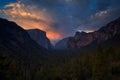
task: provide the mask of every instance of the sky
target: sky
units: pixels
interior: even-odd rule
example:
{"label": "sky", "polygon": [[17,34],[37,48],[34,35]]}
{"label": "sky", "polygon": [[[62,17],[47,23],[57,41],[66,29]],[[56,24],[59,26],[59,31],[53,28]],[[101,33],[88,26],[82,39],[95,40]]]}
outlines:
{"label": "sky", "polygon": [[32,29],[37,28],[42,30],[46,32],[47,36],[51,41],[54,45],[57,41],[69,36],[73,36],[77,31],[83,31],[90,32],[98,29],[109,22],[119,17],[120,17],[120,0],[0,0],[0,17],[5,18],[7,19],[15,22],[19,25],[25,29]]}

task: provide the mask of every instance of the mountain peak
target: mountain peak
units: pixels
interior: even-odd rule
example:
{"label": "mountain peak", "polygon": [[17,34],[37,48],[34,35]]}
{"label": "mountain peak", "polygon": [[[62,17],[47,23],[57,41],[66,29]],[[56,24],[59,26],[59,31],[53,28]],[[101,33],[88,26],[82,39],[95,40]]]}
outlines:
{"label": "mountain peak", "polygon": [[37,43],[43,47],[48,48],[46,49],[51,49],[52,47],[52,45],[49,39],[47,38],[46,33],[46,32],[39,29],[31,29],[27,30],[27,31],[29,35],[30,35],[32,39],[36,41]]}
{"label": "mountain peak", "polygon": [[34,34],[41,34],[41,36],[46,36],[46,32],[42,30],[38,29],[29,29],[26,31],[30,32],[34,32]]}
{"label": "mountain peak", "polygon": [[120,34],[120,17],[115,20],[109,23],[98,30],[91,33],[80,32],[76,32],[75,36],[74,37],[69,39],[68,42],[68,48],[72,48],[73,49],[83,47],[89,45],[94,42],[100,43],[112,38],[113,37],[116,35]]}
{"label": "mountain peak", "polygon": [[81,34],[82,35],[87,34],[87,33],[83,31],[82,32],[78,32],[78,31],[74,34],[77,35]]}
{"label": "mountain peak", "polygon": [[43,48],[36,43],[28,34],[26,31],[15,23],[11,21],[9,21],[5,19],[0,18],[0,49],[1,47],[4,48],[6,51],[11,52],[15,52],[13,53],[21,51],[22,52],[31,52],[32,50],[39,51],[41,49],[45,49]]}

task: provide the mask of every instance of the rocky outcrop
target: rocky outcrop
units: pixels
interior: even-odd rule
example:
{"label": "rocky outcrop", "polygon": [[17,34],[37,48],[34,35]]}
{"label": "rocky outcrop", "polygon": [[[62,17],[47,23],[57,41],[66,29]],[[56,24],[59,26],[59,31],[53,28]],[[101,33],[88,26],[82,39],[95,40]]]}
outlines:
{"label": "rocky outcrop", "polygon": [[76,32],[75,36],[70,38],[69,37],[68,44],[68,48],[76,48],[80,46],[85,46],[92,42],[94,40],[94,36],[93,33],[89,33],[89,34],[85,32]]}
{"label": "rocky outcrop", "polygon": [[76,32],[75,36],[71,38],[70,37],[67,43],[68,45],[68,48],[73,49],[79,48],[82,47],[89,45],[94,42],[101,43],[99,42],[103,42],[107,40],[112,38],[113,37],[118,34],[120,34],[120,18],[117,19],[109,23],[105,26],[101,28],[97,31],[89,33],[81,32]]}
{"label": "rocky outcrop", "polygon": [[61,40],[56,43],[54,49],[60,50],[67,49],[67,43],[70,37],[66,38],[65,38]]}
{"label": "rocky outcrop", "polygon": [[27,31],[32,39],[36,41],[38,44],[47,49],[52,49],[53,47],[49,39],[47,38],[46,34],[47,33],[43,31],[38,29],[29,29],[31,30],[27,30]]}

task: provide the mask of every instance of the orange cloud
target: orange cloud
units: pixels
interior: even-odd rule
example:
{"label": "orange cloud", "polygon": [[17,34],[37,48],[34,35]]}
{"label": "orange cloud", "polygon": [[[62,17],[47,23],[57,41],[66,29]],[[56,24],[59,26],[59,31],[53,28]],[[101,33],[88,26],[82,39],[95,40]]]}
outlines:
{"label": "orange cloud", "polygon": [[95,31],[94,30],[89,30],[86,32],[90,33]]}
{"label": "orange cloud", "polygon": [[53,42],[55,42],[60,39],[61,39],[63,34],[61,33],[56,33],[58,32],[55,33],[51,31],[52,32],[47,32],[47,37],[51,39],[52,44],[56,44]]}
{"label": "orange cloud", "polygon": [[[24,29],[34,29],[34,28],[39,28],[40,30],[46,31],[46,34],[48,38],[51,40],[52,44],[55,44],[55,42],[62,38],[63,35],[64,35],[63,33],[56,31],[54,28],[47,27],[47,25],[41,25],[41,24],[37,23],[36,22],[32,21],[31,20],[29,21],[28,20],[26,21],[24,20],[24,21],[17,22],[19,25],[23,26]],[[25,21],[25,22],[24,21]]]}
{"label": "orange cloud", "polygon": [[16,2],[18,3],[14,3],[8,4],[4,7],[7,8],[11,8],[7,10],[2,10],[3,13],[11,20],[15,22],[19,25],[23,27],[25,29],[32,29],[36,28],[40,29],[44,31],[46,31],[47,35],[47,36],[51,41],[53,43],[60,39],[61,39],[63,34],[62,34],[54,29],[51,25],[54,24],[54,21],[52,17],[48,14],[47,13],[45,9],[41,10],[36,10],[38,9],[34,6],[26,6],[20,2]]}

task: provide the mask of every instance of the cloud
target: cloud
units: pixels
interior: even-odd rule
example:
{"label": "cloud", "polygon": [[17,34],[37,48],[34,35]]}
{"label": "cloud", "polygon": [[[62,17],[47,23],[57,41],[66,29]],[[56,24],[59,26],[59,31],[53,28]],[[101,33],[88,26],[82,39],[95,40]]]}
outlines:
{"label": "cloud", "polygon": [[91,15],[86,19],[88,20],[84,20],[80,23],[82,24],[76,29],[81,30],[88,30],[93,29],[91,30],[96,30],[105,25],[111,21],[119,17],[120,17],[119,13],[120,15],[120,9],[118,8],[111,8],[113,9],[108,9],[101,11],[95,13]]}
{"label": "cloud", "polygon": [[2,12],[2,14],[0,14],[0,16],[7,18],[16,22],[20,25],[24,27],[25,29],[34,28],[38,28],[47,32],[47,36],[54,42],[58,41],[58,40],[68,36],[74,35],[75,32],[78,31],[84,30],[89,32],[89,31],[98,29],[102,26],[120,16],[120,4],[119,6],[120,0],[20,0],[20,1],[13,3],[7,4],[3,9],[0,13]]}
{"label": "cloud", "polygon": [[17,3],[12,3],[5,5],[5,9],[7,10],[2,10],[3,14],[7,16],[7,18],[8,18],[13,21],[14,21],[25,29],[27,29],[38,28],[47,32],[48,39],[49,38],[50,38],[53,44],[56,40],[58,40],[62,37],[63,33],[61,33],[52,27],[52,26],[55,22],[49,14],[48,15],[44,9],[43,10],[39,10],[34,6],[25,6],[23,3],[19,2],[15,2]]}

